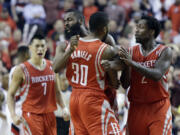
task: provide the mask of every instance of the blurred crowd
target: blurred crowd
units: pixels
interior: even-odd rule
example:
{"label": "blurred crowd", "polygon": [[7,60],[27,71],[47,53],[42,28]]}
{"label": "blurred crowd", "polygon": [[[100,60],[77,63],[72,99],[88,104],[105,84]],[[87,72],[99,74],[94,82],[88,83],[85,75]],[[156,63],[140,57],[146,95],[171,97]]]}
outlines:
{"label": "blurred crowd", "polygon": [[[109,26],[109,32],[115,40],[117,45],[127,48],[136,44],[135,37],[136,22],[139,20],[142,15],[151,15],[157,18],[161,23],[162,29],[160,34],[157,39],[158,42],[172,48],[173,52],[173,56],[172,65],[169,72],[169,85],[171,97],[172,109],[174,118],[173,121],[173,134],[175,135],[180,134],[180,61],[180,0],[0,0],[0,70],[0,119],[5,119],[6,115],[3,115],[3,106],[2,104],[5,99],[2,91],[8,89],[8,73],[13,66],[17,64],[17,51],[18,47],[28,44],[33,33],[39,28],[44,31],[48,44],[48,51],[45,58],[52,60],[55,55],[55,50],[58,45],[59,41],[65,41],[64,30],[64,24],[63,19],[65,12],[69,9],[73,8],[77,9],[83,13],[85,17],[85,21],[87,28],[90,15],[97,11],[103,11],[107,13],[110,19]],[[118,92],[119,114],[123,116],[124,112],[123,108],[127,106],[125,102],[125,92],[121,87]],[[68,91],[71,89],[67,86]],[[0,126],[1,128],[1,121]]]}

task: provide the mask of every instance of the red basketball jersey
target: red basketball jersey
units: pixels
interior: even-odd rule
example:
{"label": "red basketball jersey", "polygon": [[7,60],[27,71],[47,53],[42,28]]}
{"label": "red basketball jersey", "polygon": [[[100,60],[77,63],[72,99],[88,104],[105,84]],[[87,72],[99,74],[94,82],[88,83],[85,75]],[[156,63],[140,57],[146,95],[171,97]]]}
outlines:
{"label": "red basketball jersey", "polygon": [[[157,81],[152,80],[147,78],[140,73],[136,71],[136,70],[132,68],[131,73],[131,81],[130,90],[128,96],[130,101],[148,103],[156,101],[169,97],[168,91],[167,74],[167,73],[164,74],[161,80]],[[157,47],[152,50],[147,56],[143,56],[143,54],[141,50],[141,46],[139,45],[133,47],[129,50],[132,55],[132,59],[142,65],[149,68],[153,68],[156,61],[158,59],[162,52],[166,47],[162,45],[157,45]]]}
{"label": "red basketball jersey", "polygon": [[89,40],[85,40],[81,38],[79,40],[78,46],[74,52],[72,53],[68,62],[67,67],[66,75],[69,82],[73,89],[91,89],[103,91],[103,93],[107,86],[107,85],[105,82],[105,73],[100,63],[101,59],[101,56],[104,50],[107,46],[106,44],[97,39]]}
{"label": "red basketball jersey", "polygon": [[21,94],[22,95],[21,98],[23,102],[22,106],[22,110],[28,112],[36,113],[38,114],[52,112],[57,109],[56,104],[55,85],[55,74],[53,70],[52,69],[52,65],[50,61],[44,59],[44,61],[46,64],[46,65],[45,69],[41,70],[38,69],[32,64],[28,61],[20,65],[23,71],[25,76],[25,80],[22,86],[23,90]]}

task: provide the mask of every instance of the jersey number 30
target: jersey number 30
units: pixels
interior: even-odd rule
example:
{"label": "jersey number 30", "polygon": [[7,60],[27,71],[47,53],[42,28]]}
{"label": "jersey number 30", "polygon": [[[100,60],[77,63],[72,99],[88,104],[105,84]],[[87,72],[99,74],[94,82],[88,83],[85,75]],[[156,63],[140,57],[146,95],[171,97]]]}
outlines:
{"label": "jersey number 30", "polygon": [[87,84],[88,69],[88,66],[86,65],[80,65],[76,63],[72,63],[72,68],[74,71],[74,75],[72,77],[71,81],[74,83],[79,84],[79,82],[82,86],[86,86]]}

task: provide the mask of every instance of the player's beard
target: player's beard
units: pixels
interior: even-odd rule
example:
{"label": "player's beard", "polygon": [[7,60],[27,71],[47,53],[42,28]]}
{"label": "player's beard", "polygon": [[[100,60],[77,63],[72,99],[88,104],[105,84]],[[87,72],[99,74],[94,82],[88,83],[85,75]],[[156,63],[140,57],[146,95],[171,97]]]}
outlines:
{"label": "player's beard", "polygon": [[65,29],[65,36],[66,40],[69,40],[72,36],[77,35],[81,35],[81,30],[80,25],[81,24],[77,23],[75,24],[71,27],[69,31]]}
{"label": "player's beard", "polygon": [[149,40],[149,38],[136,38],[136,43],[138,43],[143,44]]}

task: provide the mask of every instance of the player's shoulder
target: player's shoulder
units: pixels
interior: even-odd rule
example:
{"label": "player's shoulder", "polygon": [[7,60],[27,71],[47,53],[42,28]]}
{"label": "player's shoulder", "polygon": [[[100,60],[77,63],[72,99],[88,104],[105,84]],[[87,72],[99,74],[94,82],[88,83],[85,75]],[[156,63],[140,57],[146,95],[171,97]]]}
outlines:
{"label": "player's shoulder", "polygon": [[8,74],[12,74],[16,68],[18,66],[16,65],[14,66],[10,69],[10,73]]}
{"label": "player's shoulder", "polygon": [[172,51],[171,47],[165,46],[166,45],[161,45],[161,49],[160,47],[161,51],[160,57],[161,56],[162,56],[169,57],[167,56],[172,57]]}
{"label": "player's shoulder", "polygon": [[119,48],[114,46],[114,47],[110,45],[106,44],[104,45],[106,46],[102,54],[102,59],[110,59],[114,57],[114,56],[118,54],[118,52]]}
{"label": "player's shoulder", "polygon": [[53,61],[47,59],[43,59],[46,61],[46,67],[47,65],[49,69],[50,67],[50,70],[54,69],[52,68],[53,64]]}
{"label": "player's shoulder", "polygon": [[111,36],[113,35],[108,34],[105,40],[105,44],[106,43],[112,46],[115,46],[115,41],[113,37]]}
{"label": "player's shoulder", "polygon": [[23,74],[22,65],[20,63],[18,66],[17,64],[14,68],[13,72],[13,76],[15,76],[16,75],[20,77],[21,76],[23,76],[24,72]]}

